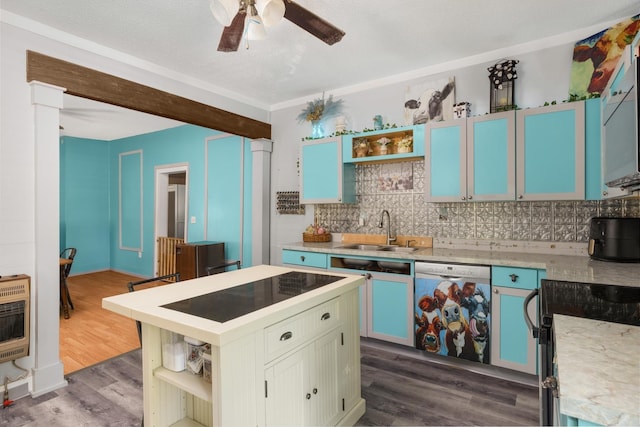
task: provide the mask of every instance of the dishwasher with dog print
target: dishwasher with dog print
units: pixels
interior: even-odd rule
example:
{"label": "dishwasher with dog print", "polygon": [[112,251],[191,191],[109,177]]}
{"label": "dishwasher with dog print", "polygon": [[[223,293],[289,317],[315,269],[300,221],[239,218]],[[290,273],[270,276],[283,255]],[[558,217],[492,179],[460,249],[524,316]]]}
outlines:
{"label": "dishwasher with dog print", "polygon": [[489,344],[491,319],[490,312],[491,284],[491,273],[490,266],[415,262],[415,299],[414,303],[415,319],[415,338],[416,348],[431,353],[488,364],[490,363],[490,348]]}

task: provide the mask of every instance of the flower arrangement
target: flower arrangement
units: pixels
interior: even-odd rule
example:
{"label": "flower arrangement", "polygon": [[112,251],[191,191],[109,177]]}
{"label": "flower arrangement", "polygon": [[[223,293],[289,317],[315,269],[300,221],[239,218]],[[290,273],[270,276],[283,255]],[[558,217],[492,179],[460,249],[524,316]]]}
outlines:
{"label": "flower arrangement", "polygon": [[304,121],[312,122],[321,120],[321,119],[338,115],[342,112],[343,104],[343,100],[334,101],[332,94],[325,100],[324,95],[320,98],[308,102],[306,106],[297,117],[297,118],[300,123]]}
{"label": "flower arrangement", "polygon": [[413,143],[413,139],[412,136],[406,135],[401,139],[397,142],[398,152],[403,153],[410,152],[412,148]]}

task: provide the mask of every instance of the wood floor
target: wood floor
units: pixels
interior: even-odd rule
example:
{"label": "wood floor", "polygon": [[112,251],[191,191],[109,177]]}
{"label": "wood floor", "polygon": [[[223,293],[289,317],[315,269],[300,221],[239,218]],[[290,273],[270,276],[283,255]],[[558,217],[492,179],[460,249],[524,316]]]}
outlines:
{"label": "wood floor", "polygon": [[65,319],[60,315],[60,357],[64,365],[64,375],[123,354],[140,347],[136,329],[134,321],[102,308],[102,298],[127,292],[127,283],[141,278],[111,271],[106,271],[69,277],[68,285],[74,306],[74,310],[70,310],[70,319]]}

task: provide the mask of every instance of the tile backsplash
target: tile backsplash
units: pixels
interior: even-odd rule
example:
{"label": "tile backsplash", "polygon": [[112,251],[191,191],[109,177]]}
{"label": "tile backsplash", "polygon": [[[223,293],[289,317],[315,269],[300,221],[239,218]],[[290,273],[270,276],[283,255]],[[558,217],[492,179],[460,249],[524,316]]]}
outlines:
{"label": "tile backsplash", "polygon": [[[424,192],[424,161],[413,161],[396,164],[359,164],[356,168],[356,187],[357,199],[355,204],[326,204],[316,205],[315,214],[318,223],[327,225],[333,233],[343,233],[383,234],[385,230],[378,227],[383,209],[389,210],[391,218],[391,234],[432,236],[436,238],[557,242],[588,242],[589,218],[596,216],[640,217],[640,198],[634,198],[597,201],[565,201],[433,203],[426,202]],[[391,175],[400,176],[400,179],[392,179]]]}

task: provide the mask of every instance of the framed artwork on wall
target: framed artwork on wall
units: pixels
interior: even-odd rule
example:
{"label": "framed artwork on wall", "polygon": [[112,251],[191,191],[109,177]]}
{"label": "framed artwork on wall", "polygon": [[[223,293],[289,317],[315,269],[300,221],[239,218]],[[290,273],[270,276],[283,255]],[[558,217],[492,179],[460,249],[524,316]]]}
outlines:
{"label": "framed artwork on wall", "polygon": [[407,87],[404,108],[404,115],[405,125],[411,125],[422,124],[432,121],[448,120],[453,118],[453,106],[455,102],[455,82],[453,77],[431,81]]}
{"label": "framed artwork on wall", "polygon": [[640,27],[640,13],[611,27],[577,42],[574,48],[569,93],[571,98],[582,98],[601,94],[609,80],[625,47],[632,42]]}

